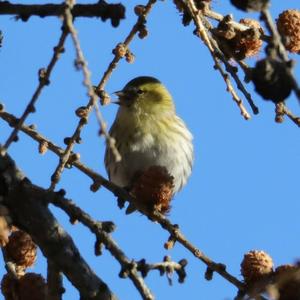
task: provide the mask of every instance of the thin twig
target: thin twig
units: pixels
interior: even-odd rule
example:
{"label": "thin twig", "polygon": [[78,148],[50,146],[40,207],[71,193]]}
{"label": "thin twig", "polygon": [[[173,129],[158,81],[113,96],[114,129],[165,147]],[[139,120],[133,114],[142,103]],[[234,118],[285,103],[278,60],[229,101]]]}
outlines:
{"label": "thin twig", "polygon": [[239,289],[244,291],[245,287],[244,284],[235,277],[228,273],[224,264],[217,263],[213,261],[200,250],[187,240],[183,233],[182,233],[178,227],[173,225],[165,216],[155,211],[153,216],[154,220],[158,222],[162,228],[166,230],[181,244],[192,253],[195,257],[199,259],[203,262],[211,269],[219,274]]}
{"label": "thin twig", "polygon": [[299,127],[300,127],[300,117],[296,116],[284,105],[283,110],[285,115]]}
{"label": "thin twig", "polygon": [[[90,102],[94,105],[95,109],[97,112],[97,117],[101,132],[105,136],[107,144],[110,145],[115,156],[116,161],[120,160],[120,155],[118,151],[112,142],[109,134],[106,129],[106,124],[97,104],[97,96],[92,85],[91,78],[91,74],[82,50],[80,44],[77,32],[73,24],[73,17],[71,12],[73,8],[74,4],[71,0],[66,0],[65,19],[65,23],[71,35],[76,52],[76,65],[82,70],[84,79],[83,83],[87,89],[88,94],[90,98]],[[59,163],[54,172],[51,178],[51,182],[50,189],[54,190],[55,186],[59,180],[64,169],[70,157],[70,154],[76,142],[77,137],[80,135],[80,129],[78,125],[75,132],[71,138],[70,138],[64,154],[60,159]]]}
{"label": "thin twig", "polygon": [[[225,16],[217,12],[213,11],[210,9],[205,9],[203,10],[202,11],[203,15],[207,17],[218,21],[221,22],[224,20]],[[245,30],[249,29],[249,27],[238,22],[233,21],[235,20],[230,20],[229,23],[231,25],[236,29],[241,31],[245,31]]]}
{"label": "thin twig", "polygon": [[[250,93],[247,91],[244,85],[237,74],[237,71],[235,67],[231,65],[227,58],[219,48],[218,44],[212,36],[208,35],[207,36],[214,48],[217,58],[222,61],[222,62],[225,66],[226,70],[231,76],[236,83],[237,88],[242,92],[251,108],[254,114],[258,114],[259,113],[259,109],[258,108],[255,104]],[[206,20],[211,27],[210,31],[212,28],[211,24],[202,16],[201,17],[201,12],[197,12],[200,14],[200,20]],[[246,76],[250,75],[249,74],[245,68],[242,68]],[[240,66],[243,63],[239,62],[238,62]]]}
{"label": "thin twig", "polygon": [[[123,189],[120,188],[102,176],[86,166],[78,160],[74,160],[71,165],[73,165],[93,180],[93,182],[99,183],[104,186],[109,190],[113,192],[115,195],[125,199],[128,197],[128,193]],[[33,140],[37,141],[39,145],[42,144],[47,145],[47,149],[51,150],[53,152],[60,157],[64,155],[64,149],[56,145],[49,140],[44,137],[35,130],[23,124],[20,130],[30,136]],[[11,126],[14,127],[18,119],[13,115],[3,111],[0,111],[0,117],[4,120]]]}
{"label": "thin twig", "polygon": [[[158,0],[149,0],[145,7],[143,14],[138,17],[137,21],[127,36],[122,44],[127,48],[128,47],[130,43],[138,32],[140,28],[140,26],[144,24],[146,20],[147,15],[149,14],[153,6],[157,1]],[[100,91],[104,90],[104,88],[113,71],[116,67],[118,62],[123,58],[116,52],[114,57],[107,69],[104,73],[103,76],[97,86],[96,91]]]}
{"label": "thin twig", "polygon": [[[95,108],[100,126],[101,132],[105,135],[108,146],[112,148],[116,160],[120,160],[120,156],[115,146],[115,141],[109,135],[106,130],[106,126],[98,108],[97,99],[94,89],[90,91],[90,77],[79,43],[76,32],[71,21],[71,7],[66,7],[66,22],[68,22],[68,26],[71,31],[73,30],[72,36],[77,54],[77,63],[85,68],[83,69],[85,78],[84,83],[88,88],[90,98],[88,103],[85,108],[84,116],[82,116],[74,132],[69,141],[65,152],[65,156],[61,158],[59,164],[56,169],[51,178],[51,183],[50,188],[52,191],[59,180],[63,169],[65,165],[68,161],[75,142],[80,136],[80,134],[84,126],[88,121],[89,115],[93,107]],[[139,30],[140,26],[144,24],[146,16],[148,15],[156,0],[150,0],[145,7],[143,15],[138,17],[137,21],[126,38],[123,44],[127,47]],[[117,51],[115,51],[115,55],[96,88],[97,93],[99,94],[103,91],[107,81],[116,67],[118,62],[123,58]]]}
{"label": "thin twig", "polygon": [[[217,20],[217,21],[221,22],[228,16],[223,16],[223,15],[217,12],[210,9],[204,9],[201,11],[203,15],[211,19]],[[251,27],[245,25],[235,21],[232,19],[228,21],[228,25],[232,26],[235,29],[241,31],[245,31],[251,29]],[[264,41],[269,41],[270,39],[270,37],[265,35],[262,33],[260,35],[260,39]]]}
{"label": "thin twig", "polygon": [[272,36],[273,40],[278,47],[278,51],[281,57],[284,61],[288,61],[289,60],[287,51],[286,50],[282,42],[281,37],[278,31],[277,30],[272,18],[270,14],[268,9],[266,9],[261,12],[261,18],[265,23],[265,24]]}
{"label": "thin twig", "polygon": [[185,267],[188,263],[186,259],[183,259],[178,262],[172,261],[170,257],[171,256],[165,256],[163,262],[153,263],[147,263],[145,259],[143,259],[137,262],[137,268],[141,273],[143,277],[146,277],[149,271],[153,270],[157,270],[159,271],[161,276],[165,274],[166,273],[168,280],[170,285],[172,285],[172,276],[174,272],[176,272],[178,276],[178,282],[183,283],[185,279],[186,275]]}
{"label": "thin twig", "polygon": [[[235,91],[231,83],[229,75],[225,72],[219,62],[215,52],[215,48],[213,44],[212,45],[211,40],[208,35],[197,10],[193,1],[189,0],[186,1],[187,7],[193,19],[197,29],[197,33],[209,50],[215,64],[215,68],[219,71],[223,78],[227,86],[227,91],[231,94],[233,99],[236,103],[240,110],[242,116],[247,120],[251,118],[250,114],[248,112],[244,106],[242,101]],[[226,65],[226,66],[228,70],[228,66]]]}
{"label": "thin twig", "polygon": [[150,290],[147,286],[142,277],[138,274],[137,265],[132,263],[132,262],[119,247],[116,242],[112,239],[111,235],[104,230],[101,223],[93,220],[90,215],[85,212],[73,202],[69,200],[64,199],[63,197],[55,196],[56,197],[51,197],[50,202],[64,211],[69,215],[71,219],[75,219],[79,221],[88,228],[96,236],[97,240],[101,242],[111,254],[120,264],[122,269],[126,269],[128,273],[128,276],[132,281],[144,300],[154,300],[154,296]]}
{"label": "thin twig", "polygon": [[1,154],[4,155],[10,145],[14,140],[19,130],[27,117],[31,113],[35,111],[35,107],[34,106],[40,95],[43,88],[50,83],[50,76],[53,69],[60,56],[63,51],[65,41],[68,35],[68,31],[63,27],[59,41],[56,47],[54,47],[54,52],[52,57],[46,69],[41,69],[39,72],[39,84],[21,117],[18,121],[12,132],[5,143],[1,148]]}
{"label": "thin twig", "polygon": [[[232,66],[231,64],[221,50],[218,45],[218,38],[213,31],[213,27],[208,20],[202,17],[201,19],[204,21],[206,26],[210,32],[211,32],[212,36],[207,35],[207,36],[214,48],[217,58],[222,61],[226,68],[226,71],[229,73],[236,83],[237,87],[244,95],[254,114],[258,114],[259,113],[259,109],[258,108],[255,104],[250,93],[247,91],[244,85],[237,74],[237,70],[236,67]],[[239,65],[244,72],[246,79],[249,75],[249,68],[247,68],[246,63],[242,61],[238,60],[234,59]],[[223,45],[226,50],[230,51],[229,48],[227,50],[225,45]]]}

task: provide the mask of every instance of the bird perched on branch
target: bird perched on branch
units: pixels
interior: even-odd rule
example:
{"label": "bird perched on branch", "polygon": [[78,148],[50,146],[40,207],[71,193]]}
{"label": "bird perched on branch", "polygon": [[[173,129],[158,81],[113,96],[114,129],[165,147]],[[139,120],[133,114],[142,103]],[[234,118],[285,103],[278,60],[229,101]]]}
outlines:
{"label": "bird perched on branch", "polygon": [[164,167],[173,178],[173,182],[172,195],[179,191],[186,183],[189,176],[190,176],[193,162],[193,151],[192,136],[182,119],[176,115],[174,103],[172,97],[164,85],[158,80],[152,77],[145,76],[132,79],[121,91],[114,93],[119,97],[116,103],[120,105],[116,118],[110,130],[110,135],[115,139],[117,148],[121,156],[121,161],[116,161],[111,148],[107,145],[105,156],[105,166],[111,181],[121,187],[130,187],[136,175],[154,166]]}

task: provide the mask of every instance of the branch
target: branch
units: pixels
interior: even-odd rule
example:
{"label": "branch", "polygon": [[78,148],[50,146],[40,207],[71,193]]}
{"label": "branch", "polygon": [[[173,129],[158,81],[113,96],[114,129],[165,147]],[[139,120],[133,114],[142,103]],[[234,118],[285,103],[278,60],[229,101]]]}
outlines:
{"label": "branch", "polygon": [[[97,114],[97,118],[100,126],[100,130],[106,139],[106,143],[111,146],[112,150],[115,155],[116,162],[121,159],[120,155],[117,149],[112,141],[112,139],[106,129],[106,124],[97,104],[97,100],[98,98],[92,85],[91,78],[91,73],[87,65],[87,63],[82,50],[80,44],[79,38],[76,30],[73,24],[73,17],[71,13],[73,5],[73,2],[69,0],[70,1],[66,1],[66,7],[64,17],[65,21],[65,25],[70,33],[72,38],[73,43],[76,51],[76,64],[77,68],[82,70],[83,76],[84,78],[83,83],[87,90],[87,92],[90,98],[90,102],[93,104]],[[78,137],[79,137],[81,128],[78,126],[72,136],[69,140],[64,154],[60,159],[59,163],[51,177],[51,182],[50,189],[54,190],[69,159],[70,155]],[[87,109],[82,109],[83,112],[85,112],[81,121],[87,118]],[[83,124],[85,123],[80,121],[80,125]]]}
{"label": "branch", "polygon": [[[44,18],[44,17],[55,16],[59,17],[63,15],[65,10],[65,4],[46,4],[38,5],[34,4],[30,5],[20,4],[13,4],[8,1],[0,2],[0,15],[17,15],[16,19],[21,19],[22,21],[26,21],[32,16],[38,16]],[[125,19],[125,7],[121,4],[108,4],[102,0],[97,3],[93,4],[77,4],[73,7],[72,12],[73,17],[96,17],[101,18],[103,22],[110,18],[112,26],[117,27],[122,19]]]}
{"label": "branch", "polygon": [[52,261],[48,260],[47,263],[47,288],[48,286],[47,293],[47,300],[62,300],[62,295],[65,291],[64,287],[63,286],[63,280],[62,273]]}
{"label": "branch", "polygon": [[1,200],[9,209],[14,223],[20,228],[30,234],[34,241],[39,246],[45,257],[56,265],[58,269],[62,271],[69,280],[78,290],[82,298],[88,300],[113,300],[117,299],[104,282],[100,280],[81,256],[72,239],[65,231],[54,217],[48,208],[44,200],[47,196],[49,192],[32,184],[28,180],[15,165],[8,155],[0,156],[0,196]]}
{"label": "branch", "polygon": [[[4,147],[0,147],[0,152],[4,155],[11,143],[16,139],[18,131],[30,113],[35,112],[35,104],[42,91],[44,87],[50,84],[50,77],[51,73],[61,54],[64,50],[64,44],[66,39],[68,35],[68,31],[63,27],[59,41],[56,47],[54,47],[54,52],[52,57],[46,69],[43,68],[39,70],[39,83],[33,95],[21,117],[18,121],[17,124],[3,146]],[[0,4],[6,2],[0,2]],[[1,5],[0,10],[1,12]]]}
{"label": "branch", "polygon": [[116,242],[112,238],[109,233],[112,229],[113,225],[111,222],[98,222],[93,220],[87,213],[82,210],[71,201],[52,193],[47,198],[48,201],[54,205],[60,208],[67,213],[72,221],[77,220],[87,227],[95,235],[97,240],[97,244],[103,244],[106,248],[120,264],[122,269],[128,270],[128,276],[132,281],[144,300],[154,300],[154,296],[147,286],[142,277],[138,276],[138,269],[136,265],[131,263],[132,262],[118,246]]}
{"label": "branch", "polygon": [[[126,200],[129,194],[123,189],[117,186],[102,176],[91,169],[87,167],[78,159],[76,160],[72,160],[72,165],[79,169],[82,172],[92,179],[95,185],[99,184],[105,186],[109,190],[115,195]],[[20,130],[25,133],[44,147],[43,153],[48,149],[50,150],[60,157],[64,155],[64,149],[58,146],[38,133],[33,127],[34,126],[29,127],[23,124]],[[10,126],[14,127],[17,123],[18,119],[11,114],[0,110],[0,117],[7,122]],[[72,153],[71,158],[77,155],[74,153]]]}
{"label": "branch", "polygon": [[[65,155],[61,156],[61,160],[51,178],[51,188],[52,190],[59,180],[64,166],[69,159],[70,155],[75,143],[79,140],[82,129],[87,124],[89,116],[93,107],[96,108],[98,118],[100,117],[100,132],[106,136],[106,141],[108,142],[108,146],[112,148],[114,154],[117,160],[121,158],[120,157],[115,147],[115,140],[109,137],[108,133],[106,133],[105,125],[103,120],[99,115],[99,109],[97,109],[97,97],[95,97],[94,92],[90,92],[90,84],[87,80],[89,71],[84,67],[85,85],[89,88],[90,98],[88,103],[85,107],[81,107],[75,112],[80,119],[72,135],[68,140],[67,147],[65,151]],[[122,44],[126,49],[140,28],[146,21],[146,17],[149,13],[157,0],[149,0],[147,4],[144,8],[143,14],[139,16],[137,21]],[[114,51],[115,55],[104,74],[99,83],[95,89],[97,95],[104,95],[104,88],[107,81],[116,67],[118,62],[125,56],[118,51]],[[77,58],[80,58],[80,64],[85,67],[85,61],[81,51],[76,33],[72,24],[68,21],[68,25],[71,31],[73,31],[72,37],[74,42],[77,54]],[[68,8],[66,8],[67,20],[70,19],[70,14],[68,18]]]}
{"label": "branch", "polygon": [[191,243],[186,238],[177,225],[172,224],[165,216],[157,212],[154,212],[153,219],[159,223],[162,228],[166,230],[171,234],[172,238],[181,244],[192,253],[195,257],[199,259],[207,265],[210,269],[219,274],[223,277],[228,281],[234,285],[240,290],[244,290],[245,288],[244,284],[226,271],[226,266],[223,264],[214,262],[200,250]]}
{"label": "branch", "polygon": [[[211,42],[214,47],[215,54],[220,61],[224,64],[227,72],[229,73],[236,83],[237,88],[243,93],[251,108],[254,114],[259,114],[259,109],[255,104],[250,93],[246,89],[244,85],[237,74],[237,68],[231,64],[223,53],[224,49],[228,50],[228,53],[232,54],[230,49],[223,43],[223,49],[221,50],[219,46],[220,42],[219,38],[214,32],[214,28],[208,20],[203,17],[201,18],[205,23],[205,25],[213,36],[208,36],[208,38]],[[244,61],[236,59],[233,55],[233,58],[239,65],[244,72],[247,77],[249,72],[249,68]],[[229,19],[228,24],[233,24]],[[241,101],[237,95],[238,102]],[[228,78],[229,84],[232,86],[230,82],[229,78]],[[227,73],[226,76],[229,77]],[[205,11],[208,12],[208,10]],[[222,75],[224,78],[223,74]]]}
{"label": "branch", "polygon": [[[141,27],[141,26],[145,24],[147,15],[149,14],[153,6],[156,2],[158,0],[149,0],[144,9],[143,13],[139,16],[137,21],[127,36],[122,44],[127,48],[135,36],[139,31]],[[115,51],[115,56],[104,73],[103,76],[97,86],[96,90],[99,92],[103,90],[105,86],[107,81],[116,67],[118,62],[122,59],[122,56],[120,56],[118,51]]]}
{"label": "branch", "polygon": [[170,256],[165,256],[163,262],[153,263],[152,264],[146,263],[145,259],[140,260],[137,264],[137,268],[141,273],[143,277],[146,277],[149,271],[153,270],[157,270],[159,271],[161,276],[165,274],[166,273],[170,285],[172,285],[172,277],[171,277],[174,272],[176,272],[178,276],[178,281],[181,283],[185,282],[184,281],[186,276],[185,267],[187,264],[187,260],[183,259],[178,262],[178,263],[171,260]]}
{"label": "branch", "polygon": [[277,118],[278,111],[278,107],[280,108],[279,110],[279,114],[285,115],[293,122],[299,127],[300,127],[300,117],[297,116],[292,113],[287,107],[284,103],[278,103],[276,106],[276,116]]}
{"label": "branch", "polygon": [[[213,59],[215,64],[215,68],[219,71],[223,78],[227,86],[227,91],[231,94],[233,99],[236,103],[240,110],[242,116],[247,120],[251,118],[250,114],[249,114],[244,106],[242,101],[235,91],[233,87],[229,76],[223,69],[219,61],[220,59],[224,63],[226,67],[226,71],[228,71],[236,81],[236,75],[234,71],[232,66],[228,63],[226,59],[224,59],[222,53],[217,49],[215,44],[213,43],[211,38],[206,31],[205,27],[201,19],[200,12],[195,6],[194,2],[190,0],[186,1],[187,8],[189,12],[193,19],[195,25],[197,29],[197,34],[208,48]],[[248,94],[246,97],[247,98]],[[252,108],[253,110],[253,105]]]}
{"label": "branch", "polygon": [[[189,251],[196,257],[206,264],[209,268],[221,275],[225,279],[233,284],[241,290],[245,290],[244,284],[226,271],[226,267],[222,264],[214,262],[210,259],[201,251],[186,239],[177,226],[172,224],[166,217],[156,211],[153,215],[146,215],[150,220],[154,220],[160,224],[162,228],[168,231],[172,237],[185,247]],[[129,195],[127,191],[111,182],[82,163],[78,159],[71,164],[89,177],[96,183],[102,185],[120,199],[124,199],[134,204],[134,199]],[[42,143],[47,144],[48,149],[60,156],[64,153],[63,149],[59,147],[39,134],[36,130],[32,129],[24,125],[21,128],[22,131],[31,137],[40,144]],[[6,112],[0,112],[0,118],[6,121],[13,126],[15,120],[14,116]]]}
{"label": "branch", "polygon": [[[261,13],[260,17],[264,22],[271,36],[267,36],[264,34],[260,34],[260,38],[268,43],[268,47],[277,50],[271,52],[269,48],[267,54],[269,56],[273,56],[274,59],[282,61],[286,64],[286,71],[294,91],[300,101],[300,89],[295,77],[292,72],[291,64],[292,62],[289,58],[287,50],[285,48],[280,35],[275,25],[268,9],[266,8]],[[213,36],[208,36],[213,46],[214,45],[217,57],[223,62],[227,70],[236,82],[238,88],[242,91],[249,103],[254,113],[258,113],[258,109],[253,102],[251,95],[247,92],[233,68],[221,51],[227,50],[225,44],[222,50],[218,48],[218,36],[214,33],[212,25],[206,20],[205,25],[212,35]],[[239,23],[233,21],[232,16],[223,17],[221,14],[211,11],[210,5],[203,5],[203,7],[198,13],[203,21],[205,20],[201,15],[214,19],[220,22],[224,21],[226,17],[226,23],[236,29],[242,31],[246,30],[247,27]],[[276,114],[275,121],[279,123],[283,122],[285,114],[297,125],[300,126],[300,119],[289,111],[283,103],[279,103],[276,107]],[[247,79],[244,80],[249,80],[249,73],[251,71],[244,61],[235,59],[245,74]],[[194,5],[195,15],[197,12]],[[195,23],[195,16],[193,16],[194,21]]]}
{"label": "branch", "polygon": [[[208,18],[213,19],[220,22],[224,21],[228,16],[229,15],[223,16],[223,15],[219,13],[214,11],[207,7],[203,7],[205,8],[202,11],[203,15],[207,17]],[[250,29],[250,27],[235,21],[231,18],[227,23],[235,29],[241,31],[245,31],[249,29]],[[263,33],[260,35],[260,39],[264,41],[270,41],[270,37],[265,35]]]}

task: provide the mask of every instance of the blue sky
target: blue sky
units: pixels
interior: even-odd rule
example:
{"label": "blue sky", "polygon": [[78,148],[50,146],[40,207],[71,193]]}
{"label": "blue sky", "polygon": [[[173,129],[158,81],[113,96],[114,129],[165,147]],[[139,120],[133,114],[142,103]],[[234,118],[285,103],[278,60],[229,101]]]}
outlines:
{"label": "blue sky", "polygon": [[[174,199],[170,216],[171,222],[179,224],[186,237],[214,261],[226,264],[228,271],[240,279],[240,263],[245,252],[252,249],[265,250],[272,256],[276,265],[293,262],[299,258],[300,244],[298,237],[300,232],[299,219],[299,187],[300,141],[299,128],[287,119],[283,124],[275,124],[274,119],[274,106],[253,93],[254,101],[260,109],[260,114],[247,121],[242,118],[237,107],[227,92],[222,78],[213,68],[212,59],[201,41],[192,34],[194,26],[184,27],[172,1],[159,1],[149,16],[148,23],[149,36],[143,40],[136,38],[129,47],[136,56],[135,64],[129,64],[122,60],[105,87],[108,93],[119,90],[132,78],[142,75],[154,76],[163,81],[174,97],[178,114],[183,118],[194,135],[195,161],[193,172],[188,184]],[[179,284],[175,274],[173,286],[169,286],[166,278],[154,271],[145,279],[157,299],[233,299],[237,290],[217,274],[209,283],[204,278],[205,266],[178,244],[170,251],[164,250],[163,245],[169,236],[158,225],[150,222],[138,213],[126,216],[123,210],[118,209],[115,198],[103,188],[92,194],[89,189],[91,181],[75,169],[64,171],[59,187],[65,188],[68,196],[97,220],[113,220],[118,227],[112,236],[129,257],[138,260],[144,258],[150,262],[159,262],[167,254],[177,261],[182,258],[188,258],[187,277],[185,284]],[[7,111],[19,116],[26,106],[37,84],[37,70],[47,65],[60,35],[60,21],[55,18],[44,19],[32,18],[26,23],[16,22],[10,17],[0,17],[0,27],[4,35],[3,47],[0,51],[0,101],[4,103]],[[27,124],[37,123],[38,131],[59,145],[63,145],[63,138],[73,134],[77,121],[73,110],[89,101],[82,83],[82,74],[74,70],[75,51],[69,38],[66,44],[66,50],[54,70],[50,86],[45,88],[36,106],[37,112],[28,118]],[[92,73],[92,81],[96,85],[112,58],[111,50],[125,38],[137,18],[132,14],[133,7],[142,1],[126,1],[127,17],[118,28],[112,28],[108,22],[104,23],[98,20],[77,19],[75,25],[78,30],[82,47]],[[71,226],[66,215],[56,209],[52,209],[56,216],[72,236],[84,257],[99,275],[121,299],[130,300],[141,299],[130,280],[119,279],[120,266],[106,250],[100,258],[93,255],[94,237],[80,224]],[[21,133],[20,141],[10,146],[9,152],[19,166],[34,183],[47,188],[50,183],[50,177],[58,162],[57,157],[48,151],[43,157],[37,153],[37,144]],[[84,143],[75,147],[83,162],[99,172],[105,174],[103,163],[104,141],[97,136],[98,125],[93,113],[90,121],[83,131],[82,136]],[[236,19],[246,16],[257,18],[257,13],[245,14],[237,11],[226,1],[213,1],[213,9],[224,14],[233,13]],[[295,0],[273,1],[271,12],[275,18],[282,9],[295,8]],[[117,107],[112,105],[100,108],[109,126],[113,121]],[[0,143],[4,142],[11,130],[4,122],[0,121]],[[296,114],[300,115],[299,104],[293,94],[286,103]],[[45,274],[46,270],[45,263],[40,252],[38,262],[33,271]],[[63,299],[76,299],[77,295],[66,279],[65,284],[67,291]],[[257,57],[248,61],[251,66],[264,55],[263,50]],[[246,87],[253,92],[252,83]],[[300,75],[297,64],[296,77]],[[1,265],[0,276],[5,271]]]}

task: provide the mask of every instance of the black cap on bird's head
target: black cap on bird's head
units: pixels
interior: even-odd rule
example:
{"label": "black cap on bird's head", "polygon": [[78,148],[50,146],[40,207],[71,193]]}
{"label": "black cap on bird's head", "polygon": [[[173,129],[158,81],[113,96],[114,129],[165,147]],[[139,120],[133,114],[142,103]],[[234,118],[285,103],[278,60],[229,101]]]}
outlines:
{"label": "black cap on bird's head", "polygon": [[149,76],[141,76],[133,79],[126,84],[123,90],[126,90],[127,88],[134,87],[138,87],[145,84],[157,83],[161,84],[161,82],[157,79],[153,77]]}

